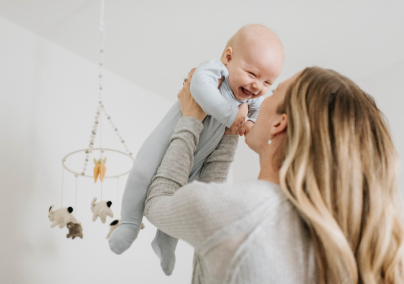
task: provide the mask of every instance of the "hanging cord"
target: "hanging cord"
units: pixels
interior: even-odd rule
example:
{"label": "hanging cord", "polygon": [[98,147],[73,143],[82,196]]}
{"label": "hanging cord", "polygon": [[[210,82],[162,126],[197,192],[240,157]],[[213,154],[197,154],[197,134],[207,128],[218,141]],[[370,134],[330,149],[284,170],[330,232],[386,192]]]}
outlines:
{"label": "hanging cord", "polygon": [[106,38],[105,27],[106,25],[104,21],[105,2],[104,0],[101,0],[101,4],[100,19],[100,30],[104,38],[105,36]]}
{"label": "hanging cord", "polygon": [[119,203],[120,205],[119,190],[119,177],[117,177],[117,209],[118,213],[117,216],[120,216]]}
{"label": "hanging cord", "polygon": [[100,53],[99,76],[99,106],[97,106],[95,120],[92,131],[91,132],[90,141],[88,149],[85,151],[86,155],[83,170],[81,173],[84,177],[87,166],[87,164],[89,160],[89,156],[93,149],[98,126],[101,113],[102,109],[103,109],[102,96],[102,81],[103,73],[102,75],[103,59],[103,51],[104,37],[106,37],[105,33],[104,10],[104,0],[101,1],[100,24],[101,37],[100,48]]}
{"label": "hanging cord", "polygon": [[[104,56],[103,54],[104,40],[106,37],[105,31],[104,12],[104,0],[101,0],[100,23],[101,39],[100,43],[99,66],[99,105],[96,111],[95,121],[91,133],[90,141],[88,149],[85,151],[86,155],[82,173],[81,173],[84,177],[87,166],[89,160],[89,156],[93,149],[97,132],[98,124],[100,124],[100,142],[101,140],[101,132],[102,128],[101,121],[102,117],[100,117],[102,111],[103,112],[113,128],[120,141],[123,145],[127,153],[132,157],[132,153],[122,137],[118,131],[118,128],[114,124],[111,118],[108,114],[103,104],[103,66]],[[103,153],[102,144],[100,146],[101,150],[101,154]],[[101,171],[102,173],[102,166]],[[102,189],[102,183],[101,186]]]}
{"label": "hanging cord", "polygon": [[[104,10],[105,1],[101,0],[100,22],[101,39],[100,46],[100,57],[99,84],[99,112],[100,114],[103,107],[102,95],[103,87],[103,53],[104,41],[105,33]],[[101,177],[103,173],[103,169],[102,162],[104,149],[103,151],[102,146],[102,115],[99,117],[100,121],[100,148],[101,154],[100,177]],[[100,181],[101,185],[100,191],[101,199],[102,201],[103,185],[103,181]]]}
{"label": "hanging cord", "polygon": [[[100,113],[101,113],[103,105],[102,99],[102,95],[103,87],[102,81],[103,61],[103,37],[101,38],[100,55],[100,72],[99,79],[100,77],[99,86],[99,102],[100,106],[99,107]],[[100,138],[100,147],[101,151],[100,168],[100,177],[101,179],[103,173],[103,169],[102,162],[104,149],[103,151],[102,146],[102,115],[100,115],[99,118],[99,122],[100,130],[99,128]],[[100,180],[101,185],[100,187],[101,195],[101,199],[102,201],[103,181]]]}
{"label": "hanging cord", "polygon": [[61,206],[60,206],[62,209],[63,201],[63,196],[64,180],[64,175],[65,169],[62,164],[62,179],[61,194]]}
{"label": "hanging cord", "polygon": [[[100,180],[101,200],[102,200],[103,182],[101,179],[101,178],[103,175],[103,163],[102,165],[103,159],[103,153],[104,151],[102,147],[102,114],[100,117],[100,149],[101,153],[100,164]],[[101,90],[101,87],[100,88]]]}
{"label": "hanging cord", "polygon": [[78,180],[78,176],[76,173],[75,178],[76,178],[75,185],[75,208],[74,206],[75,213],[75,217],[77,217],[77,196]]}

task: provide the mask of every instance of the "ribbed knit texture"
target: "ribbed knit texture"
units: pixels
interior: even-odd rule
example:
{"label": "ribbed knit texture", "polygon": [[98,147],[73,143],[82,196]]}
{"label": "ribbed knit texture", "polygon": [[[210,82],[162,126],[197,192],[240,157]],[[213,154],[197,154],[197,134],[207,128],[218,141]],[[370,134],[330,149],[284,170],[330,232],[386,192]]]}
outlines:
{"label": "ribbed knit texture", "polygon": [[[246,283],[250,284],[275,283],[316,283],[316,276],[314,258],[314,250],[308,230],[293,206],[287,199],[278,185],[260,180],[232,185],[220,183],[225,181],[237,146],[238,136],[224,136],[217,148],[206,160],[200,176],[200,181],[187,184],[189,173],[193,164],[193,153],[197,147],[199,136],[203,126],[197,119],[185,117],[180,119],[171,138],[171,142],[160,167],[149,189],[145,209],[145,214],[149,221],[165,233],[188,242],[195,248],[192,283],[216,284],[223,283]],[[216,183],[202,183],[213,181]]]}

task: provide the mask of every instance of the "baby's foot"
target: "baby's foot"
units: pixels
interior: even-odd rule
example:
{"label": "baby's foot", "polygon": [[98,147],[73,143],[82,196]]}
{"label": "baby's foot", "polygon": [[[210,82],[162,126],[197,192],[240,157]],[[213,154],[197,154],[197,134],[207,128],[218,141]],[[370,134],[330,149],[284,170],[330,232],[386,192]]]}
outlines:
{"label": "baby's foot", "polygon": [[112,251],[117,254],[121,254],[129,248],[137,237],[138,233],[139,233],[139,229],[136,230],[133,225],[131,225],[121,224],[119,227],[114,230],[109,239],[109,244],[111,251]]}
{"label": "baby's foot", "polygon": [[157,256],[159,257],[161,266],[162,269],[167,276],[171,275],[174,269],[176,260],[175,255],[175,251],[178,241],[178,239],[172,237],[158,230],[156,235],[154,239],[151,244],[152,247]]}

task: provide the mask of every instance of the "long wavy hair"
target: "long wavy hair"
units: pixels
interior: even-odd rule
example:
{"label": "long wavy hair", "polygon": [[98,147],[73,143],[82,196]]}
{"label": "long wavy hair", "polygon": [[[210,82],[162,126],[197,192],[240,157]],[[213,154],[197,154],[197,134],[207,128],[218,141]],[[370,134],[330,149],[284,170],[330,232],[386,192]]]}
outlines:
{"label": "long wavy hair", "polygon": [[304,70],[288,89],[284,101],[278,108],[278,113],[286,113],[288,117],[286,142],[281,150],[280,183],[284,192],[295,206],[310,230],[316,253],[316,261],[319,278],[318,283],[404,283],[403,268],[403,242],[404,232],[401,216],[400,197],[397,182],[399,164],[398,157],[390,135],[386,120],[372,98],[359,88],[354,82],[334,71],[315,67],[311,67]]}

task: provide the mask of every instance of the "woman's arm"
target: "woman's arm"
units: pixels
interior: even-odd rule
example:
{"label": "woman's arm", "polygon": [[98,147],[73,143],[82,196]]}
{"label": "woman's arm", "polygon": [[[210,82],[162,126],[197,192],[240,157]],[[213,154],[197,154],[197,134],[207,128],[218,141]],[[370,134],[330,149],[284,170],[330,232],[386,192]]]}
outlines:
{"label": "woman's arm", "polygon": [[[167,234],[186,241],[193,246],[197,248],[216,230],[223,225],[221,218],[212,218],[212,214],[216,215],[209,206],[212,204],[212,199],[217,199],[217,195],[211,193],[219,191],[215,188],[220,185],[209,185],[202,183],[192,183],[182,188],[188,181],[188,176],[193,163],[193,154],[198,143],[199,135],[203,127],[202,123],[193,117],[183,117],[179,121],[171,138],[171,143],[155,176],[149,189],[145,205],[145,215],[151,223]],[[226,154],[222,148],[222,155]]]}
{"label": "woman's arm", "polygon": [[203,128],[203,123],[192,117],[183,117],[178,122],[170,141],[170,145],[155,176],[154,177],[151,185],[149,188],[145,206],[145,215],[148,216],[147,212],[154,211],[152,210],[161,211],[153,205],[163,196],[171,196],[181,187],[188,183],[188,177],[192,167],[194,156],[193,154],[199,141],[199,136]]}
{"label": "woman's arm", "polygon": [[[197,146],[199,135],[203,127],[202,123],[193,117],[183,117],[179,121],[171,138],[171,143],[155,176],[149,189],[145,205],[145,215],[152,224],[171,236],[184,240],[196,248],[200,247],[213,233],[227,224],[235,218],[240,218],[234,214],[229,214],[231,210],[222,204],[223,199],[229,199],[229,193],[225,184],[210,184],[195,182],[186,185],[188,181],[188,176],[193,164],[193,154]],[[215,177],[215,167],[222,167],[226,160],[232,160],[237,143],[235,137],[227,137],[211,156],[211,160],[205,168],[204,175],[211,180],[219,180],[224,175],[219,169]],[[220,202],[220,206],[215,203]],[[220,211],[225,208],[225,212]],[[223,192],[224,197],[220,196]]]}
{"label": "woman's arm", "polygon": [[[192,183],[182,188],[188,181],[188,176],[193,164],[193,154],[198,144],[199,136],[203,126],[201,122],[206,115],[190,94],[189,85],[193,72],[188,73],[188,80],[178,95],[181,109],[184,117],[180,119],[171,138],[170,145],[156,174],[149,189],[145,207],[145,214],[149,221],[166,233],[186,241],[195,247],[201,245],[206,238],[223,225],[222,218],[212,218],[218,214],[208,207],[217,199],[217,187],[223,187],[224,185],[213,184],[209,185],[202,183]],[[222,181],[226,178],[229,167],[234,155],[238,139],[238,129],[227,129],[225,134],[230,135],[223,139],[217,148],[206,161],[201,178],[207,181]]]}
{"label": "woman's arm", "polygon": [[[197,146],[199,135],[203,127],[202,123],[193,117],[183,117],[179,121],[171,138],[170,145],[156,174],[149,189],[145,205],[145,215],[151,223],[169,235],[186,241],[197,248],[218,229],[227,224],[228,218],[223,218],[223,214],[215,212],[224,206],[216,208],[213,204],[223,200],[218,194],[224,185],[199,183],[195,182],[187,185],[189,173],[193,163],[193,154]],[[215,181],[219,182],[225,180],[237,146],[238,135],[225,135],[217,148],[206,161],[201,178],[207,182]]]}
{"label": "woman's arm", "polygon": [[227,179],[229,171],[231,164],[234,160],[234,155],[237,147],[239,136],[237,135],[224,135],[218,146],[212,154],[208,157],[204,163],[199,180],[199,181],[207,183],[210,182],[225,182]]}

